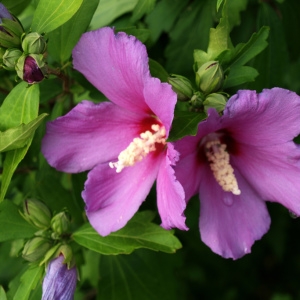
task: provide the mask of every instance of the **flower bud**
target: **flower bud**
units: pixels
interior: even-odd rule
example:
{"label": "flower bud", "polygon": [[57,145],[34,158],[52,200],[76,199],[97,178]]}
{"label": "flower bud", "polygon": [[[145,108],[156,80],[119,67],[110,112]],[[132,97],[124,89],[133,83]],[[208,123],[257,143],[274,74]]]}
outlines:
{"label": "flower bud", "polygon": [[34,238],[27,241],[23,249],[22,253],[22,257],[26,260],[31,262],[35,262],[41,259],[47,252],[51,247],[51,244],[49,240],[41,237],[34,237]]}
{"label": "flower bud", "polygon": [[21,44],[21,35],[23,34],[24,30],[21,24],[18,19],[11,15],[4,5],[0,2],[0,46],[4,47],[5,48],[18,48]]}
{"label": "flower bud", "polygon": [[19,59],[22,54],[22,53],[19,49],[11,48],[12,49],[7,49],[2,58],[3,60],[3,67],[6,69],[10,70],[14,70],[15,68],[16,63],[18,59]]}
{"label": "flower bud", "polygon": [[22,55],[17,62],[16,67],[16,71],[19,77],[23,80],[31,84],[37,83],[41,81],[45,78],[47,71],[47,67],[44,61],[44,58],[42,54],[32,54],[28,55]]}
{"label": "flower bud", "polygon": [[204,107],[204,109],[207,113],[208,108],[214,108],[219,112],[223,111],[225,107],[227,100],[227,98],[223,95],[218,93],[214,93],[208,95],[203,103]]}
{"label": "flower bud", "polygon": [[42,289],[43,291],[42,296],[42,300],[61,299],[72,300],[76,288],[77,276],[77,272],[76,267],[69,268],[64,262],[64,257],[65,256],[61,255],[51,261],[47,267],[46,274],[43,281]]}
{"label": "flower bud", "polygon": [[33,199],[29,199],[25,201],[24,202],[24,214],[21,215],[27,220],[25,221],[27,221],[33,225],[41,229],[46,229],[50,227],[51,213],[47,206],[40,201]]}
{"label": "flower bud", "polygon": [[203,110],[203,105],[204,97],[202,93],[198,91],[197,92],[196,91],[189,102],[190,105],[193,110],[196,109],[196,110],[201,109]]}
{"label": "flower bud", "polygon": [[172,77],[168,78],[168,81],[172,86],[173,91],[177,93],[178,100],[185,101],[189,99],[193,96],[194,91],[191,83],[186,77],[174,74]]}
{"label": "flower bud", "polygon": [[22,47],[23,51],[27,54],[42,54],[46,51],[47,45],[46,41],[43,36],[36,32],[32,32],[24,36],[24,37],[22,40]]}
{"label": "flower bud", "polygon": [[53,217],[51,221],[51,227],[56,234],[60,235],[69,231],[70,227],[70,219],[69,215],[65,212],[60,212]]}
{"label": "flower bud", "polygon": [[217,61],[209,61],[201,66],[196,73],[196,82],[200,89],[202,91],[207,94],[212,93],[217,91],[222,87],[224,79],[224,76],[223,71],[220,65]]}

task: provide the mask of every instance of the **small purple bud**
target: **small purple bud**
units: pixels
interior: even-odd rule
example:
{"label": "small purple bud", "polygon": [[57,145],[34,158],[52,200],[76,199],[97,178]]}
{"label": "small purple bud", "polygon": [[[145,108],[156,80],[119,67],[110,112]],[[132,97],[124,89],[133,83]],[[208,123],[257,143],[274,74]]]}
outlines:
{"label": "small purple bud", "polygon": [[77,279],[77,272],[76,267],[68,268],[67,264],[64,263],[64,257],[65,256],[61,255],[51,261],[48,266],[46,272],[43,283],[43,289],[42,300],[72,300],[75,292]]}
{"label": "small purple bud", "polygon": [[1,2],[0,5],[0,23],[2,23],[2,18],[4,18],[8,19],[13,20],[13,17],[12,16],[7,9]]}

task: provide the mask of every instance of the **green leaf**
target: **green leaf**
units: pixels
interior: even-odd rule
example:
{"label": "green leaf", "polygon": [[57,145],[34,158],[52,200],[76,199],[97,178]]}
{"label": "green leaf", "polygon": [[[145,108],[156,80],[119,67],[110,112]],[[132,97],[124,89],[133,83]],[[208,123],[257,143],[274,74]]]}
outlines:
{"label": "green leaf", "polygon": [[47,32],[47,33],[55,29],[68,21],[77,11],[81,5],[83,0],[40,0],[36,9],[34,15],[32,23],[32,31],[36,31],[40,33]]}
{"label": "green leaf", "polygon": [[35,289],[37,285],[40,281],[44,272],[44,267],[34,266],[35,265],[30,265],[23,275],[21,277],[20,284],[16,293],[14,296],[13,300],[21,300],[19,299],[25,300],[29,299],[29,297],[31,293],[31,291]]}
{"label": "green leaf", "polygon": [[206,114],[202,112],[203,113],[184,111],[175,111],[175,114],[168,140],[169,141],[174,141],[180,139],[185,136],[190,135],[194,136],[197,134],[199,121],[200,122],[206,118]]}
{"label": "green leaf", "polygon": [[108,25],[114,20],[125,13],[132,11],[136,5],[138,0],[101,0],[91,22],[90,27],[93,30]]}
{"label": "green leaf", "polygon": [[133,27],[120,28],[116,28],[115,32],[121,32],[119,31],[125,32],[129,35],[133,35],[134,36],[138,39],[143,43],[144,43],[149,39],[150,33],[150,31],[151,30],[142,28],[143,29],[137,28],[133,26]]}
{"label": "green leaf", "polygon": [[227,77],[223,87],[224,89],[240,85],[247,82],[251,82],[255,80],[255,79],[259,74],[256,69],[253,68],[248,66],[238,66],[240,67],[235,67],[230,69],[229,76]]}
{"label": "green leaf", "polygon": [[73,49],[76,44],[81,36],[87,29],[89,25],[93,15],[98,5],[99,0],[83,0],[82,4],[74,16],[64,24],[49,34],[48,50],[55,59],[62,64],[70,58]]}
{"label": "green leaf", "polygon": [[47,115],[48,114],[42,114],[37,118],[27,124],[22,124],[17,127],[13,128],[11,128],[3,132],[0,131],[0,152],[2,152],[24,147],[32,138],[35,131]]}
{"label": "green leaf", "polygon": [[182,247],[179,241],[173,234],[173,231],[168,231],[159,226],[151,222],[153,217],[153,213],[149,211],[144,211],[136,214],[127,224],[124,228],[105,237],[100,236],[89,224],[86,224],[73,234],[73,238],[78,244],[96,252],[107,255],[128,254],[139,248],[145,248],[157,251],[161,251],[171,253]]}
{"label": "green leaf", "polygon": [[150,72],[153,77],[157,77],[158,78],[163,82],[168,82],[169,75],[167,71],[156,61],[152,59],[149,59],[149,64]]}
{"label": "green leaf", "polygon": [[2,286],[0,286],[0,300],[7,300],[6,294]]}
{"label": "green leaf", "polygon": [[153,10],[154,6],[155,6],[156,0],[138,0],[138,2],[134,8],[131,20],[132,24],[133,23],[140,19],[146,14]]}
{"label": "green leaf", "polygon": [[220,7],[224,1],[225,0],[217,0],[217,11],[218,11]]}
{"label": "green leaf", "polygon": [[33,236],[37,229],[24,220],[22,216],[20,215],[18,207],[10,201],[4,200],[0,205],[0,228],[3,228],[0,232],[0,242],[16,239],[25,238],[29,238]]}
{"label": "green leaf", "polygon": [[24,10],[26,6],[30,3],[30,0],[13,0],[15,1],[7,0],[1,0],[1,1],[10,12],[15,15],[19,15],[20,14],[22,10]]}

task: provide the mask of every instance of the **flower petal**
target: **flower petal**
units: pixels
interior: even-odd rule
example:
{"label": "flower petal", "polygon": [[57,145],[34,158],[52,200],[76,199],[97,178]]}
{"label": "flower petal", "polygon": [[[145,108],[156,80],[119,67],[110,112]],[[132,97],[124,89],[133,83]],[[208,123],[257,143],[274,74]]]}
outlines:
{"label": "flower petal", "polygon": [[116,173],[115,169],[111,169],[108,165],[103,164],[99,165],[89,172],[88,176],[82,196],[86,204],[86,213],[91,224],[100,235],[105,236],[122,228],[128,222],[138,209],[141,204],[146,198],[157,176],[158,170],[162,157],[154,156],[154,153],[150,153],[144,159],[133,166],[124,168],[120,173]]}
{"label": "flower petal", "polygon": [[83,101],[74,108],[66,115],[48,123],[45,137],[42,142],[42,152],[49,164],[57,169],[65,172],[74,173],[91,169],[97,164],[101,162],[106,162],[116,158],[122,150],[124,150],[130,143],[140,132],[140,125],[142,118],[147,116],[142,114],[138,115],[127,111],[120,108],[113,103],[105,102],[97,104],[87,101]]}
{"label": "flower petal", "polygon": [[157,203],[159,212],[162,222],[161,226],[166,229],[170,229],[175,227],[184,230],[189,230],[185,224],[185,220],[184,211],[186,207],[184,191],[183,188],[174,175],[174,171],[171,165],[174,165],[178,159],[178,153],[174,148],[172,144],[168,143],[167,155],[165,157],[162,161],[158,174],[157,181]]}
{"label": "flower petal", "polygon": [[216,182],[208,166],[205,166],[206,170],[206,176],[202,179],[200,187],[200,220],[199,224],[202,241],[206,244],[216,253],[226,258],[230,258],[237,259],[250,252],[254,241],[259,239],[268,231],[270,223],[270,218],[265,204],[240,174],[236,169],[235,174],[237,178],[239,186],[242,192],[241,196],[236,196],[228,192],[224,192]]}
{"label": "flower petal", "polygon": [[262,93],[258,94],[254,91],[244,90],[240,90],[237,94],[230,98],[226,106],[222,119],[223,127],[230,130],[235,140],[244,143],[259,146],[270,146],[290,141],[300,133],[300,98],[296,93],[280,88],[274,88],[272,89],[265,89]]}
{"label": "flower petal", "polygon": [[270,147],[258,148],[252,147],[248,145],[240,145],[239,150],[240,154],[237,156],[232,156],[233,164],[238,167],[240,171],[251,185],[261,196],[264,200],[276,202],[280,203],[286,207],[295,214],[300,216],[300,187],[299,183],[300,173],[300,147],[292,142],[284,144]]}
{"label": "flower petal", "polygon": [[74,68],[78,70],[97,88],[110,100],[119,106],[131,111],[140,112],[148,112],[150,111],[144,99],[144,79],[150,77],[147,52],[145,46],[133,36],[129,36],[122,32],[115,34],[113,29],[106,27],[83,34],[73,51],[73,60]]}
{"label": "flower petal", "polygon": [[176,93],[172,90],[171,85],[165,83],[161,83],[159,79],[155,78],[151,78],[145,82],[145,88],[144,92],[145,100],[148,105],[154,114],[158,117],[165,127],[168,135],[173,119],[174,115],[174,111],[175,105],[177,101],[177,97]]}

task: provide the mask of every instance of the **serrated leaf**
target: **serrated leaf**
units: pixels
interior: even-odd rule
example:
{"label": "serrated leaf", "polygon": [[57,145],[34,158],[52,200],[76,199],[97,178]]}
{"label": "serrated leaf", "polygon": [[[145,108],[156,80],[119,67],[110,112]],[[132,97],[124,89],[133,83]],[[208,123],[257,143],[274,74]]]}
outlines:
{"label": "serrated leaf", "polygon": [[24,147],[31,140],[34,133],[43,120],[47,115],[48,114],[42,114],[37,118],[27,124],[22,124],[17,127],[13,128],[11,128],[3,132],[0,131],[0,152],[2,152]]}
{"label": "serrated leaf", "polygon": [[2,286],[0,286],[0,300],[7,300],[6,294]]}
{"label": "serrated leaf", "polygon": [[154,213],[148,211],[144,211],[136,214],[127,224],[124,228],[105,237],[100,236],[91,226],[90,224],[86,224],[73,234],[73,240],[80,245],[96,252],[107,255],[129,254],[136,249],[143,248],[170,253],[174,253],[177,249],[181,248],[181,244],[177,238],[173,235],[174,231],[168,231],[159,226],[151,222]]}
{"label": "serrated leaf", "polygon": [[37,229],[24,220],[20,214],[19,209],[16,205],[9,201],[5,200],[0,205],[0,228],[2,228],[0,232],[0,242],[16,239],[32,237],[37,230]]}
{"label": "serrated leaf", "polygon": [[73,17],[64,24],[50,33],[49,36],[48,49],[51,54],[56,60],[62,64],[70,58],[72,50],[78,41],[81,36],[87,29],[91,21],[93,15],[99,3],[99,0],[83,0],[80,7]]}
{"label": "serrated leaf", "polygon": [[257,70],[251,67],[247,66],[241,66],[230,69],[229,75],[226,79],[224,86],[225,89],[231,87],[240,85],[247,82],[251,82],[255,80],[255,79],[259,74]]}
{"label": "serrated leaf", "polygon": [[150,72],[153,77],[157,77],[158,78],[163,82],[168,82],[169,75],[168,73],[159,63],[152,59],[149,59],[149,64]]}
{"label": "serrated leaf", "polygon": [[145,15],[143,14],[149,13],[154,7],[156,0],[138,0],[138,2],[134,8],[131,20],[132,24],[133,23],[140,19]]}
{"label": "serrated leaf", "polygon": [[207,117],[205,113],[192,112],[186,111],[175,111],[175,114],[168,140],[169,141],[175,141],[180,139],[185,136],[191,135],[194,136],[197,134],[198,128],[198,124]]}
{"label": "serrated leaf", "polygon": [[21,277],[20,281],[21,281],[19,286],[14,296],[13,300],[21,300],[19,299],[25,300],[29,299],[29,297],[31,293],[31,291],[35,289],[38,283],[39,283],[44,272],[44,267],[34,266],[30,265],[28,268]]}
{"label": "serrated leaf", "polygon": [[57,28],[68,21],[77,11],[81,5],[83,0],[40,0],[36,9],[34,15],[32,23],[32,31],[36,31],[40,33],[46,32],[47,33]]}

